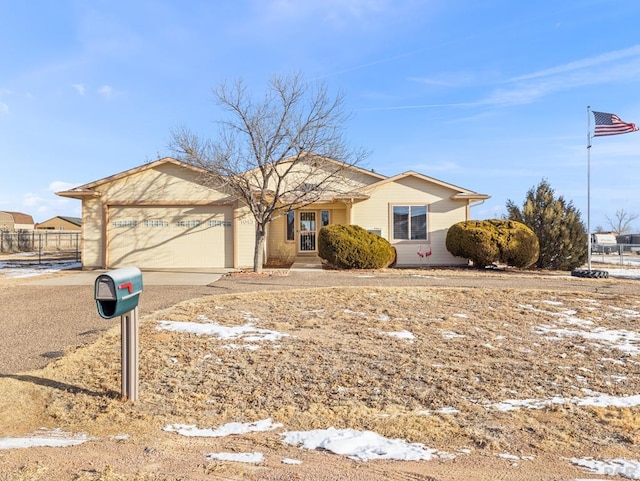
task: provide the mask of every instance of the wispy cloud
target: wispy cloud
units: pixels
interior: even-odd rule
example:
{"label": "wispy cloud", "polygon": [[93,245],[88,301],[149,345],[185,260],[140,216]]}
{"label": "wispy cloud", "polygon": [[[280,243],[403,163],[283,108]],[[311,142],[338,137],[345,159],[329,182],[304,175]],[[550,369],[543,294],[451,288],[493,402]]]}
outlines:
{"label": "wispy cloud", "polygon": [[640,45],[636,45],[629,48],[615,51],[589,58],[567,63],[567,64],[512,78],[511,81],[520,81],[553,76],[560,74],[572,72],[579,70],[584,70],[592,67],[596,67],[600,68],[603,64],[629,58],[636,59],[640,56]]}
{"label": "wispy cloud", "polygon": [[111,98],[114,94],[114,90],[111,86],[107,85],[104,85],[98,89],[98,93],[104,97],[107,98]]}
{"label": "wispy cloud", "polygon": [[600,85],[631,81],[637,81],[640,77],[640,44],[626,49],[611,52],[511,78],[506,83],[509,87],[497,88],[486,97],[478,101],[477,105],[498,105],[502,106],[528,104],[553,93],[591,85]]}
{"label": "wispy cloud", "polygon": [[53,215],[80,215],[80,206],[66,198],[53,195],[53,193],[74,187],[78,184],[72,184],[60,181],[54,181],[49,184],[46,191],[38,192],[27,192],[22,195],[22,201],[21,205],[24,206],[25,210],[33,213],[37,213],[39,218],[46,218]]}
{"label": "wispy cloud", "polygon": [[640,80],[640,45],[635,45],[629,48],[610,52],[510,78],[496,86],[497,73],[493,72],[476,73],[470,72],[447,72],[428,77],[410,77],[409,81],[445,88],[459,88],[482,84],[493,84],[494,88],[485,96],[475,101],[437,104],[430,103],[392,106],[359,110],[389,110],[426,109],[448,107],[459,107],[506,106],[530,104],[554,93],[588,86],[612,84]]}
{"label": "wispy cloud", "polygon": [[[428,15],[430,10],[424,7],[432,7],[432,2],[428,0],[407,0],[400,2],[388,0],[254,0],[253,4],[256,11],[255,17],[259,19],[260,23],[277,24],[287,24],[290,31],[290,25],[305,25],[321,34],[326,35],[325,31],[317,26],[340,31],[373,30],[377,29],[388,28],[390,19],[397,18],[410,18],[418,16],[424,17]],[[314,34],[310,30],[307,34]]]}
{"label": "wispy cloud", "polygon": [[72,84],[72,86],[80,96],[84,96],[86,92],[86,88],[84,84],[78,83],[74,84]]}
{"label": "wispy cloud", "polygon": [[440,104],[420,104],[400,105],[379,107],[363,108],[359,108],[355,110],[361,112],[372,111],[382,111],[401,110],[424,109],[433,109],[451,107],[466,107],[476,105],[473,103],[444,103]]}
{"label": "wispy cloud", "polygon": [[49,191],[54,193],[71,189],[79,185],[78,183],[71,183],[63,181],[54,181],[49,184],[48,189]]}
{"label": "wispy cloud", "polygon": [[36,194],[29,192],[28,192],[23,195],[23,204],[26,206],[31,207],[35,207],[41,204],[44,199],[43,199],[39,196]]}
{"label": "wispy cloud", "polygon": [[[8,114],[9,112],[9,105],[3,102],[0,102],[0,114]],[[4,88],[0,88],[0,96],[8,96],[12,95],[13,92],[11,90]]]}
{"label": "wispy cloud", "polygon": [[460,71],[455,72],[444,72],[428,77],[411,77],[407,80],[414,82],[437,87],[455,88],[473,86],[480,84],[485,84],[494,83],[498,78],[498,74],[492,71],[484,72]]}
{"label": "wispy cloud", "polygon": [[289,20],[296,18],[308,18],[313,17],[320,18],[323,22],[338,23],[343,23],[353,19],[357,19],[361,20],[367,16],[381,13],[387,11],[391,8],[391,4],[390,0],[326,0],[318,2],[310,1],[301,2],[294,0],[273,0],[275,1],[265,2],[260,1],[259,4],[274,18]]}

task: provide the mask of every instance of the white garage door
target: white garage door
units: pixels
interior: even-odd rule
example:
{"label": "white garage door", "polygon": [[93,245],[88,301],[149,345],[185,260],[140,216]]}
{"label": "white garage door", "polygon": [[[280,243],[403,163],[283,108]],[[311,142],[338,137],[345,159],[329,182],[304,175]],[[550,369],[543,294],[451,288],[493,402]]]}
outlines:
{"label": "white garage door", "polygon": [[210,268],[233,267],[233,232],[232,223],[233,209],[229,206],[161,207],[135,207],[111,206],[109,210],[109,224],[107,228],[107,237],[108,267],[113,268],[128,265],[134,265],[142,269],[157,268]]}

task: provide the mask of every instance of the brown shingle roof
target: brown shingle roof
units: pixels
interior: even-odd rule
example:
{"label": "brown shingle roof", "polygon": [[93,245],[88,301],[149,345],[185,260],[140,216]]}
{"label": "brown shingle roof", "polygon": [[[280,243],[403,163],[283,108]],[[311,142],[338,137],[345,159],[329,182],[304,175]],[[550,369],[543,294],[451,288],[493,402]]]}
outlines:
{"label": "brown shingle roof", "polygon": [[34,224],[34,221],[31,215],[26,214],[18,212],[6,211],[2,211],[3,213],[11,215],[14,221],[14,223],[19,224]]}

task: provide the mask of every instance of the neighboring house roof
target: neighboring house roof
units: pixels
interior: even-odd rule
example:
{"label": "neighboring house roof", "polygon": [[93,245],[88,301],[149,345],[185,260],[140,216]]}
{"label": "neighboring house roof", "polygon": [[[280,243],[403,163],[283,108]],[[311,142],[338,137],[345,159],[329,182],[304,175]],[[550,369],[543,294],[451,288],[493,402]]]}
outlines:
{"label": "neighboring house roof", "polygon": [[78,217],[62,216],[56,216],[49,219],[38,224],[39,225],[45,224],[49,222],[53,221],[56,219],[60,219],[67,222],[75,225],[79,227],[82,225],[82,219]]}
{"label": "neighboring house roof", "polygon": [[75,225],[80,226],[82,225],[82,219],[78,217],[60,216],[58,216],[59,218]]}
{"label": "neighboring house roof", "polygon": [[19,224],[34,224],[33,217],[30,215],[18,212],[6,211],[0,211],[2,213],[7,214],[12,217],[14,223]]}

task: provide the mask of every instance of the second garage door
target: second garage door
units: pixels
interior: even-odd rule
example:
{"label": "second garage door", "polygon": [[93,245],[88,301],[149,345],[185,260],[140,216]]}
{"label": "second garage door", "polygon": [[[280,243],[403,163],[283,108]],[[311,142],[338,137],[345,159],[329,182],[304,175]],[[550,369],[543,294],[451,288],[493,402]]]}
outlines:
{"label": "second garage door", "polygon": [[109,222],[107,228],[107,261],[109,269],[129,265],[134,265],[142,269],[159,268],[216,268],[233,267],[233,208],[229,206],[161,207],[153,207],[111,206],[109,210]]}

